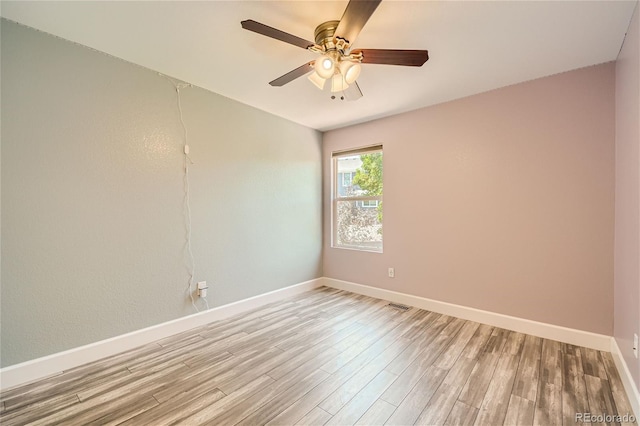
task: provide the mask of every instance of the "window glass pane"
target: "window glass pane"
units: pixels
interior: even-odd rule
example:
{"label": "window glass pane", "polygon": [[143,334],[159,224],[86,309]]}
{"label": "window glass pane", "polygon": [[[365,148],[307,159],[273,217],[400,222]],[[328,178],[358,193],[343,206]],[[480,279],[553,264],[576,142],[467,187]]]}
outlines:
{"label": "window glass pane", "polygon": [[382,152],[370,153],[337,157],[336,162],[338,182],[338,197],[373,196],[382,196]]}
{"label": "window glass pane", "polygon": [[[338,246],[368,250],[378,251],[382,251],[382,215],[381,204],[379,208],[363,207],[363,201],[353,201],[344,200],[337,201],[336,224],[336,242]],[[370,203],[377,203],[377,200],[364,201]]]}

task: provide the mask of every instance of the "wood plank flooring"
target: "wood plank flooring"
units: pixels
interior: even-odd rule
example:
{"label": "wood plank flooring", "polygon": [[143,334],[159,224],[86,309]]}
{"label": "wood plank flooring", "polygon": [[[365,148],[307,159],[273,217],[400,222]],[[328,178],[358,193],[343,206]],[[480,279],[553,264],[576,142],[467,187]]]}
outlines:
{"label": "wood plank flooring", "polygon": [[405,311],[390,306],[384,301],[324,287],[226,320],[219,321],[64,373],[54,377],[3,392],[0,396],[0,422],[4,425],[94,424],[107,425],[266,425],[407,425],[412,424],[435,425],[575,425],[575,413],[608,414],[633,414],[610,354],[531,336],[413,308]]}

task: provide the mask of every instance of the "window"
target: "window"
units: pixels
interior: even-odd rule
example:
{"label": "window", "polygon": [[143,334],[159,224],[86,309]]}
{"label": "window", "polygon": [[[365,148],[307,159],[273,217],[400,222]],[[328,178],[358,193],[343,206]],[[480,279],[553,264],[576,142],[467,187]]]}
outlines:
{"label": "window", "polygon": [[344,187],[348,187],[352,186],[352,179],[355,173],[349,173],[351,172],[347,173],[342,173],[342,186]]}
{"label": "window", "polygon": [[382,252],[383,244],[382,222],[383,168],[383,157],[382,146],[374,146],[356,150],[333,153],[332,235],[332,247],[354,249],[368,251]]}
{"label": "window", "polygon": [[379,201],[377,200],[365,200],[361,201],[361,206],[365,208],[375,208],[379,206]]}

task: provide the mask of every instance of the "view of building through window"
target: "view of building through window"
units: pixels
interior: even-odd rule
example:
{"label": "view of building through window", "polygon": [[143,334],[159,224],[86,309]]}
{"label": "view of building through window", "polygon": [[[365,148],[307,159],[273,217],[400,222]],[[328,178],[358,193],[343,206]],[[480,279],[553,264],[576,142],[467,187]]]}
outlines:
{"label": "view of building through window", "polygon": [[383,180],[383,155],[381,146],[356,151],[334,154],[333,233],[333,247],[339,247],[382,252],[383,243],[382,210]]}

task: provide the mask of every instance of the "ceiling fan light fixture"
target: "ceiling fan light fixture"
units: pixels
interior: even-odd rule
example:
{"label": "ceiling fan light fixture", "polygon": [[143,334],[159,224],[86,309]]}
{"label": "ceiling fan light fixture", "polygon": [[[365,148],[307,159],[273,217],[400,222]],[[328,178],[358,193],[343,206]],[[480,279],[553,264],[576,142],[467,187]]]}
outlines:
{"label": "ceiling fan light fixture", "polygon": [[325,79],[329,78],[334,74],[335,70],[335,63],[334,59],[327,55],[322,55],[319,59],[315,61],[314,67],[317,74],[321,77]]}
{"label": "ceiling fan light fixture", "polygon": [[339,65],[340,72],[344,77],[346,83],[351,84],[355,82],[359,76],[361,71],[361,67],[360,63],[349,60],[342,60]]}
{"label": "ceiling fan light fixture", "polygon": [[331,92],[335,93],[336,92],[340,92],[346,90],[349,86],[349,85],[344,78],[342,74],[338,73],[336,73],[332,78]]}
{"label": "ceiling fan light fixture", "polygon": [[[382,0],[348,0],[347,6],[340,20],[326,21],[317,26],[314,32],[314,42],[288,33],[250,19],[241,21],[242,28],[301,48],[318,55],[317,60],[310,61],[269,82],[272,87],[280,87],[311,72],[310,67],[314,68],[314,75],[308,76],[309,80],[323,91],[328,79],[332,79],[330,88],[333,93],[343,91],[341,99],[348,98],[354,100],[361,97],[362,93],[356,81],[361,71],[361,63],[420,67],[429,59],[428,50],[392,49],[350,49],[360,32]],[[338,96],[332,95],[333,100]]]}
{"label": "ceiling fan light fixture", "polygon": [[327,79],[322,78],[317,72],[313,72],[312,74],[308,76],[308,79],[317,87],[321,90],[324,90],[325,84],[326,86]]}

